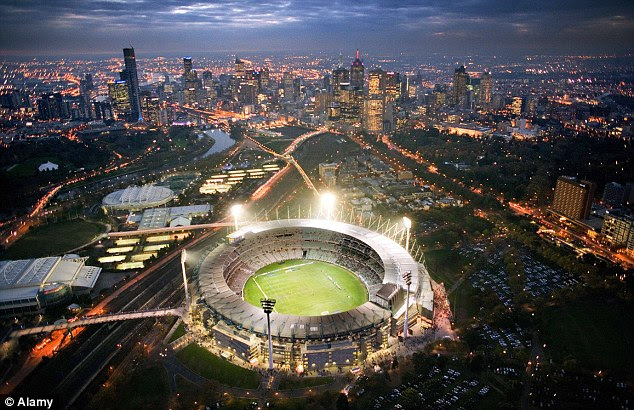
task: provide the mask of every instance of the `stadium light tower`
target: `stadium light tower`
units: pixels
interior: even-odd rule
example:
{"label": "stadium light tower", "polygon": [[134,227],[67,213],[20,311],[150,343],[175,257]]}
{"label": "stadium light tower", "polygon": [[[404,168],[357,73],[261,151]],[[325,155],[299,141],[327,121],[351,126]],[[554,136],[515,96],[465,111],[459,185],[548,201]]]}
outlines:
{"label": "stadium light tower", "polygon": [[325,192],[320,195],[322,213],[324,211],[326,215],[326,219],[331,219],[332,215],[335,205],[336,201],[336,197],[333,193],[329,192]]}
{"label": "stadium light tower", "polygon": [[231,213],[234,218],[234,225],[236,232],[238,229],[238,221],[239,217],[242,213],[243,207],[241,204],[236,204],[231,207]]}
{"label": "stadium light tower", "polygon": [[185,265],[187,256],[186,251],[187,250],[183,249],[181,255],[181,263],[183,279],[184,283],[185,295],[185,311],[186,313],[189,309],[190,301],[187,283],[186,271],[186,267]]}
{"label": "stadium light tower", "polygon": [[410,286],[412,282],[412,271],[407,271],[403,273],[403,278],[407,286],[406,303],[405,317],[404,326],[403,339],[406,339],[408,337],[409,325],[409,306],[410,290]]}
{"label": "stadium light tower", "polygon": [[407,217],[403,217],[403,222],[406,229],[406,244],[405,248],[409,253],[409,243],[410,231],[412,223],[412,221]]}
{"label": "stadium light tower", "polygon": [[273,370],[273,357],[272,340],[270,322],[270,315],[276,302],[276,299],[267,299],[263,298],[259,300],[263,309],[267,316],[267,321],[268,343],[269,366],[269,370]]}

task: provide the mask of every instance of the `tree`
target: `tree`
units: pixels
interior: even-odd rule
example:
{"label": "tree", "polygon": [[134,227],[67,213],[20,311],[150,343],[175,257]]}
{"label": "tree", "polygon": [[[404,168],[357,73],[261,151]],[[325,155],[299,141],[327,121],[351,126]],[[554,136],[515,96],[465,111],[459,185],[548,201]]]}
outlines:
{"label": "tree", "polygon": [[348,410],[350,407],[348,401],[348,399],[346,395],[342,393],[340,393],[337,399],[336,404],[336,409],[339,410]]}

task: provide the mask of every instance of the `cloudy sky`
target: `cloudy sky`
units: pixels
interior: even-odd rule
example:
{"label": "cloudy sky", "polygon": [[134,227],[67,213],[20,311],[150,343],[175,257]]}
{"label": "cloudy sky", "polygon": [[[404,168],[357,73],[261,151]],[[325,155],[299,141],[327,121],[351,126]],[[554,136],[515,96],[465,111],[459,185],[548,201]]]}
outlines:
{"label": "cloudy sky", "polygon": [[425,53],[472,54],[599,53],[629,53],[633,51],[634,27],[634,2],[630,0],[333,0],[241,0],[192,1],[182,0],[0,0],[0,55],[17,55],[119,54],[121,48],[131,42],[140,54],[226,51],[233,52],[266,51],[299,51],[310,50],[329,51],[359,48],[375,53],[400,51]]}

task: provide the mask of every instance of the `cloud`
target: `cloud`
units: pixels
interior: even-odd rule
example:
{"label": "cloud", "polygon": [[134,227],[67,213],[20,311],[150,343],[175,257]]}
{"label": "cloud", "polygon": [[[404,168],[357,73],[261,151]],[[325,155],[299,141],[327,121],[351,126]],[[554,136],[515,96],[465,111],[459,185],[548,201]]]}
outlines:
{"label": "cloud", "polygon": [[210,1],[192,0],[0,0],[0,12],[3,17],[0,27],[0,52],[7,54],[50,54],[69,52],[113,52],[129,42],[148,52],[233,50],[238,51],[256,48],[297,50],[313,48],[324,50],[359,47],[398,51],[405,49],[423,52],[467,50],[483,53],[495,53],[499,48],[532,51],[537,50],[565,52],[611,50],[632,52],[631,39],[634,35],[633,13],[630,0],[535,0],[528,2],[501,0],[364,0],[333,1],[301,0],[222,0]]}

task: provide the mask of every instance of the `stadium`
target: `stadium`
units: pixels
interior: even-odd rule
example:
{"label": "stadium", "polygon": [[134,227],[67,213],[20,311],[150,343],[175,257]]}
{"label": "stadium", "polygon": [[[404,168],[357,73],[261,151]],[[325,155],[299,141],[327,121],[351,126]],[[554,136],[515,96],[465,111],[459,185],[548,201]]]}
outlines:
{"label": "stadium", "polygon": [[268,361],[267,336],[267,317],[260,305],[261,298],[275,299],[276,303],[270,316],[273,345],[273,359],[277,366],[292,369],[315,370],[330,366],[352,366],[358,364],[368,355],[395,342],[403,332],[407,289],[404,277],[411,272],[409,326],[430,327],[432,318],[433,296],[429,275],[423,265],[416,262],[406,250],[390,238],[365,228],[337,221],[317,219],[288,219],[249,224],[228,235],[226,243],[222,243],[203,258],[198,269],[198,292],[205,311],[205,323],[216,346],[248,362]]}

